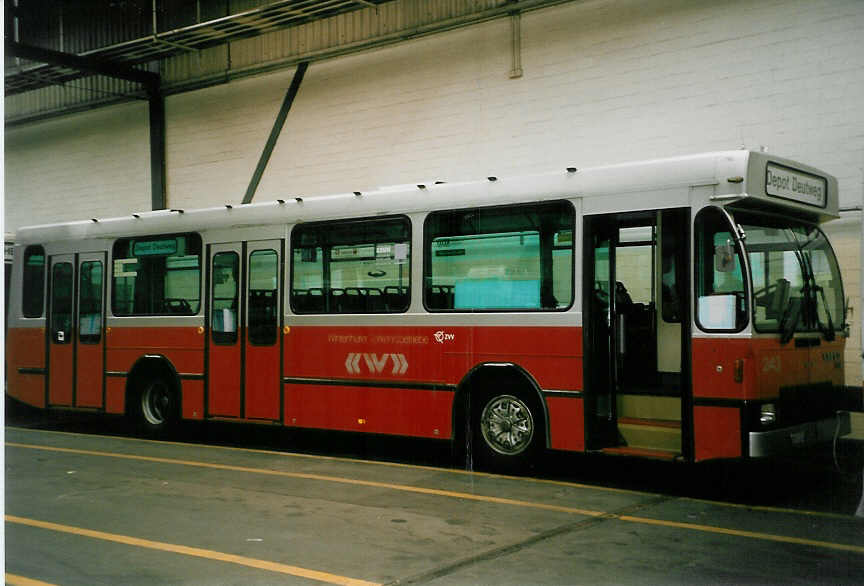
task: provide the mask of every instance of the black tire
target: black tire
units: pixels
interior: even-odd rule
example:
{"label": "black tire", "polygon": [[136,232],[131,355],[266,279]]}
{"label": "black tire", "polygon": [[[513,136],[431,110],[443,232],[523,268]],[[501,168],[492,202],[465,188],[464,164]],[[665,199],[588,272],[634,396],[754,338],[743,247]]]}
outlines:
{"label": "black tire", "polygon": [[178,421],[178,401],[176,393],[169,381],[161,377],[154,377],[145,381],[136,395],[135,404],[135,412],[138,425],[141,431],[147,435],[157,437],[165,435]]}
{"label": "black tire", "polygon": [[476,469],[507,473],[518,473],[527,471],[535,463],[545,444],[545,423],[542,412],[537,402],[526,393],[503,387],[497,390],[482,393],[475,398],[471,412],[472,461]]}

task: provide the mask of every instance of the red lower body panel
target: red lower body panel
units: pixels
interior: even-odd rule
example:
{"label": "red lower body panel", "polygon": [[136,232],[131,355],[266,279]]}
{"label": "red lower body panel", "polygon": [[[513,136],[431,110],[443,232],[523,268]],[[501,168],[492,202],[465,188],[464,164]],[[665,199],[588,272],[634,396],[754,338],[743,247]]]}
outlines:
{"label": "red lower body panel", "polygon": [[27,404],[41,408],[46,407],[46,385],[45,332],[43,327],[33,327],[29,328],[10,328],[6,334],[6,361],[7,391],[9,395]]}
{"label": "red lower body panel", "polygon": [[124,413],[125,407],[125,396],[127,377],[106,377],[106,390],[105,411],[108,413],[120,414]]}
{"label": "red lower body panel", "polygon": [[451,411],[454,392],[440,391],[371,387],[353,387],[301,384],[287,384],[285,388],[285,423],[291,426],[435,438],[451,438]]}
{"label": "red lower body panel", "polygon": [[280,420],[280,392],[281,386],[279,344],[271,346],[256,347],[251,345],[246,348],[245,405],[245,417],[251,419],[257,419]]}
{"label": "red lower body panel", "polygon": [[185,419],[203,419],[204,413],[204,380],[182,380],[182,395],[181,416]]}
{"label": "red lower body panel", "polygon": [[694,411],[694,426],[695,460],[698,461],[719,458],[738,458],[742,456],[741,433],[741,418],[740,409],[736,407],[731,408],[723,407],[695,406]]}
{"label": "red lower body panel", "polygon": [[103,404],[103,377],[104,373],[103,360],[103,348],[101,344],[88,345],[79,343],[77,353],[76,384],[76,397],[75,401],[77,407],[101,408]]}
{"label": "red lower body panel", "polygon": [[584,419],[584,402],[581,398],[571,397],[547,397],[546,401],[549,417],[550,448],[560,450],[581,451],[585,450]]}

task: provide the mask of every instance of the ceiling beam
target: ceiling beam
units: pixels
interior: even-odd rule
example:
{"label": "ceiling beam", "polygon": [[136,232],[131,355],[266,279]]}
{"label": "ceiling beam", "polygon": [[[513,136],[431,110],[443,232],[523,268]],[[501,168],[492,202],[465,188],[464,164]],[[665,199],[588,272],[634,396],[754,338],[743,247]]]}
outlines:
{"label": "ceiling beam", "polygon": [[159,90],[160,78],[159,74],[140,70],[102,59],[92,57],[76,55],[9,41],[5,41],[5,54],[12,57],[16,57],[36,62],[57,65],[86,72],[125,80],[140,83],[151,93]]}

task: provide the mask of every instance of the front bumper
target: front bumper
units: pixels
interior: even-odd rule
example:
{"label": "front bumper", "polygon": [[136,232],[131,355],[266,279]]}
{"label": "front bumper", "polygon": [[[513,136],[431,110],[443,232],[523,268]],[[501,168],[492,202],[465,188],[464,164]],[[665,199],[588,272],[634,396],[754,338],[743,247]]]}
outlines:
{"label": "front bumper", "polygon": [[849,412],[838,411],[836,416],[779,429],[761,432],[752,432],[748,433],[749,441],[749,456],[755,458],[764,457],[787,452],[799,448],[830,441],[836,437],[849,434],[851,430]]}

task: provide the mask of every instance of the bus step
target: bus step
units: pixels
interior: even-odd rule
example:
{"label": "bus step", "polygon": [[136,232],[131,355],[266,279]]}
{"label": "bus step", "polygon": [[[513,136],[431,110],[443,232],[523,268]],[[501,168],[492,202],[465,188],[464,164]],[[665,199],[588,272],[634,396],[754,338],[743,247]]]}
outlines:
{"label": "bus step", "polygon": [[682,459],[681,453],[676,450],[667,450],[646,448],[623,446],[613,447],[604,448],[600,451],[605,454],[621,456],[629,456],[668,461],[678,461]]}
{"label": "bus step", "polygon": [[681,426],[679,421],[652,419],[628,418],[618,418],[618,431],[626,447],[679,452],[681,448]]}

